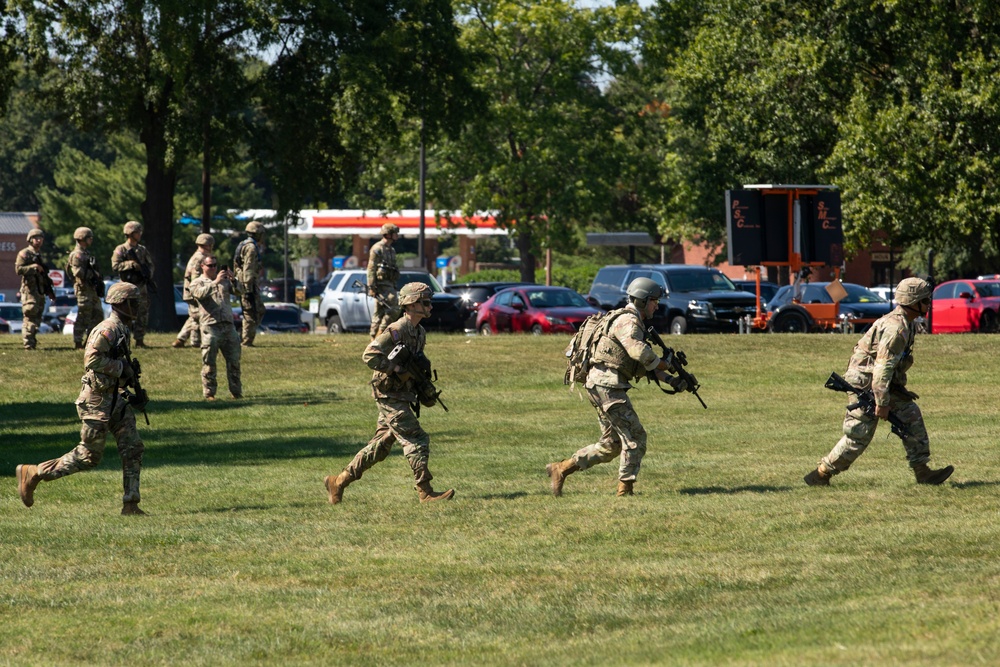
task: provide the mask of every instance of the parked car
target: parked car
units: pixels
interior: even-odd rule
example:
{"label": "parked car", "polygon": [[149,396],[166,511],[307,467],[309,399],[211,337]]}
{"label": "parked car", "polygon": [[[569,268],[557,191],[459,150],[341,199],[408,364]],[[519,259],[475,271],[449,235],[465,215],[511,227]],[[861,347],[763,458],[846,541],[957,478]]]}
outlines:
{"label": "parked car", "polygon": [[644,277],[652,279],[665,289],[665,294],[651,320],[657,330],[666,330],[674,334],[702,331],[739,331],[739,320],[756,313],[756,294],[740,290],[720,271],[709,267],[674,264],[638,264],[608,266],[599,270],[592,284],[587,300],[591,305],[606,310],[623,307],[627,303],[626,288],[635,278]]}
{"label": "parked car", "polygon": [[183,285],[173,285],[174,295],[175,312],[179,326],[182,328],[189,315],[189,304],[183,300]]}
{"label": "parked car", "polygon": [[[9,329],[9,333],[16,334],[21,334],[23,325],[23,312],[21,303],[5,302],[0,302],[0,317],[8,322]],[[39,326],[39,333],[45,334],[52,333],[55,329],[43,320]]]}
{"label": "parked car", "polygon": [[[769,321],[768,326],[772,332],[806,333],[823,329],[806,308],[800,304],[833,304],[834,300],[826,289],[830,282],[815,282],[801,285],[801,295],[798,303],[793,301],[795,285],[782,286],[768,304]],[[860,333],[866,331],[874,321],[892,310],[892,304],[867,288],[853,283],[841,283],[848,295],[839,302],[839,319],[836,329],[840,331]]]}
{"label": "parked car", "polygon": [[479,307],[476,320],[476,328],[483,336],[501,332],[529,332],[536,335],[546,333],[575,333],[587,316],[601,312],[589,304],[586,299],[572,289],[552,286],[529,285],[503,289],[488,299]]}
{"label": "parked car", "polygon": [[[66,317],[62,330],[62,335],[72,335],[74,331],[74,327],[78,312],[78,306],[74,305]],[[111,315],[112,310],[111,306],[102,300],[102,306],[105,319]]]}
{"label": "parked car", "polygon": [[[769,302],[781,287],[777,283],[766,281],[760,281],[760,291],[762,308],[766,309]],[[738,289],[749,293],[756,294],[756,281],[752,280],[738,280],[733,282],[734,286]]]}
{"label": "parked car", "polygon": [[295,301],[295,289],[302,286],[301,280],[293,279],[289,279],[287,289],[287,298],[284,292],[285,281],[283,278],[264,282],[260,286],[262,300],[266,302],[275,302],[275,301],[291,303]]}
{"label": "parked car", "polygon": [[265,312],[258,327],[259,333],[310,333],[310,325],[302,319],[303,310],[294,303],[269,302],[264,304]]}
{"label": "parked car", "polygon": [[0,317],[0,334],[10,333],[11,329],[10,328],[10,324],[4,319]]}
{"label": "parked car", "polygon": [[469,283],[456,283],[445,286],[444,291],[461,296],[463,306],[470,311],[465,323],[465,331],[470,332],[475,332],[477,314],[479,306],[499,291],[509,287],[527,285],[531,285],[535,283],[511,282],[473,282]]}
{"label": "parked car", "polygon": [[75,293],[71,290],[61,290],[56,292],[56,296],[55,300],[47,299],[46,304],[45,317],[51,324],[58,323],[60,328],[69,312],[77,303]]}
{"label": "parked car", "polygon": [[936,287],[932,295],[932,304],[930,313],[931,333],[949,333],[970,332],[993,333],[997,332],[1000,319],[1000,281],[986,280],[954,280],[942,283]]}
{"label": "parked car", "polygon": [[[355,332],[369,332],[375,301],[371,296],[367,296],[367,276],[365,270],[352,269],[333,272],[320,298],[318,316],[325,322],[328,333]],[[463,331],[468,312],[459,296],[445,292],[435,278],[428,272],[416,270],[403,270],[397,283],[397,289],[410,282],[422,282],[432,288],[432,314],[420,324],[428,330],[453,331]],[[356,282],[362,285],[358,288]]]}

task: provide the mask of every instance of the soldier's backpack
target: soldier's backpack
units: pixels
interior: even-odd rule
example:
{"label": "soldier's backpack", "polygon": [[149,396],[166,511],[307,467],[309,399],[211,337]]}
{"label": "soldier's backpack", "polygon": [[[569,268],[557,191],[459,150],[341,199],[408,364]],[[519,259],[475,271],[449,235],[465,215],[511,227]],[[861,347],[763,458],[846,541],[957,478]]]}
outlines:
{"label": "soldier's backpack", "polygon": [[591,315],[586,318],[572,338],[565,352],[568,364],[564,377],[564,384],[569,385],[572,393],[573,385],[577,382],[585,382],[591,365],[591,357],[599,338],[607,332],[613,321],[624,309]]}

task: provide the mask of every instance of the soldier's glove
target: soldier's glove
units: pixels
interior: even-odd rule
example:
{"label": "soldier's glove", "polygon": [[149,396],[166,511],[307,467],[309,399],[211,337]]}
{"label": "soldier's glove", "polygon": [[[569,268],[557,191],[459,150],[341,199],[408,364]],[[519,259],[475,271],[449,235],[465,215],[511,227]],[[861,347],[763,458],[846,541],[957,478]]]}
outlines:
{"label": "soldier's glove", "polygon": [[680,392],[684,391],[688,389],[688,385],[687,381],[679,377],[673,376],[668,378],[668,382],[672,388],[676,391]]}
{"label": "soldier's glove", "polygon": [[124,361],[119,381],[120,386],[130,386],[134,380],[135,376],[134,370],[130,364]]}

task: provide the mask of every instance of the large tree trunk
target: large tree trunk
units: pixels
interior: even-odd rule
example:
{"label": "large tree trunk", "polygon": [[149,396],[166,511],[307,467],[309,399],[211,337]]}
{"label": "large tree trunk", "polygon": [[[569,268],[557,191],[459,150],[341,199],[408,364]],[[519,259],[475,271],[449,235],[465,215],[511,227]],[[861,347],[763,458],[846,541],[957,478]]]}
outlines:
{"label": "large tree trunk", "polygon": [[522,282],[535,283],[536,259],[532,252],[532,237],[531,232],[525,229],[522,229],[517,231],[516,242],[520,256],[520,278]]}
{"label": "large tree trunk", "polygon": [[153,280],[158,293],[150,295],[149,329],[155,331],[176,331],[178,327],[173,290],[173,259],[172,243],[174,218],[173,199],[177,178],[176,170],[166,167],[166,142],[163,124],[152,113],[140,137],[146,148],[147,160],[147,172],[145,180],[146,197],[141,208],[144,227],[143,242],[152,254],[155,265]]}

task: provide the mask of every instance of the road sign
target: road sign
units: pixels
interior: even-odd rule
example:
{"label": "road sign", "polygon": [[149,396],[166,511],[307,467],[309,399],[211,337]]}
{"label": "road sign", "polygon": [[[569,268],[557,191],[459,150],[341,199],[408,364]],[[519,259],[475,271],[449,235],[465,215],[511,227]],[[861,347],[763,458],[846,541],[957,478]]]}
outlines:
{"label": "road sign", "polygon": [[60,270],[50,270],[48,274],[51,280],[54,288],[59,288],[64,287],[65,277],[64,271]]}

